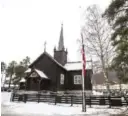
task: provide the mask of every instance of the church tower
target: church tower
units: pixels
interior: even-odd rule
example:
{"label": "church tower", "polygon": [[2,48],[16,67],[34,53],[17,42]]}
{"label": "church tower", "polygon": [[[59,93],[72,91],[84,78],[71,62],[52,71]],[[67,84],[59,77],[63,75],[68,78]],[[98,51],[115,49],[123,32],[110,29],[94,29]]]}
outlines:
{"label": "church tower", "polygon": [[65,50],[64,43],[63,30],[63,24],[61,24],[60,38],[59,39],[58,49],[54,48],[54,59],[58,61],[60,64],[65,65],[67,62],[67,50]]}

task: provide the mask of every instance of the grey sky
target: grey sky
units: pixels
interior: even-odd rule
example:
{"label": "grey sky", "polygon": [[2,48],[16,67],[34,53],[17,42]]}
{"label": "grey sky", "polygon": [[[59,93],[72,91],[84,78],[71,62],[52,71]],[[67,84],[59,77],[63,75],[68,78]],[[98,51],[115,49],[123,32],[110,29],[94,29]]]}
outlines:
{"label": "grey sky", "polygon": [[[53,48],[58,45],[59,38],[60,34],[61,24],[63,21],[64,31],[64,39],[65,47],[68,48],[68,54],[69,52],[68,59],[71,61],[81,60],[81,56],[79,55],[78,50],[79,44],[78,46],[77,40],[80,36],[80,16],[81,14],[87,7],[88,6],[92,4],[98,4],[103,11],[106,8],[110,2],[110,0],[0,0],[0,34],[1,46],[0,44],[1,50],[1,60],[2,60],[8,63],[12,60],[20,61],[21,60],[26,56],[30,56],[32,62],[34,60],[43,52],[44,46],[44,42],[47,41],[46,51],[52,55],[53,55]],[[81,9],[78,7],[81,6]]]}

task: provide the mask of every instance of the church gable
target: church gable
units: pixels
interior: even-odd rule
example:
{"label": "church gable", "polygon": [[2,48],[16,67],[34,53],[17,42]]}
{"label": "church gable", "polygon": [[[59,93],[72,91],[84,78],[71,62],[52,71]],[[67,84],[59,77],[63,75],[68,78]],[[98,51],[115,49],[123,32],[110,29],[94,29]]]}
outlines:
{"label": "church gable", "polygon": [[39,60],[43,58],[44,53],[42,53],[38,58],[29,65],[29,68],[35,67],[34,66],[38,61],[39,63]]}
{"label": "church gable", "polygon": [[45,73],[44,72],[37,69],[34,69],[29,72],[30,74],[27,76],[30,77],[34,77],[32,78],[36,77],[39,77],[45,79],[49,79]]}
{"label": "church gable", "polygon": [[30,68],[34,67],[37,63],[39,64],[42,59],[43,61],[43,57],[45,57],[45,56],[50,60],[56,64],[60,67],[64,69],[65,71],[66,69],[58,62],[50,55],[46,52],[45,52],[39,56],[29,67]]}

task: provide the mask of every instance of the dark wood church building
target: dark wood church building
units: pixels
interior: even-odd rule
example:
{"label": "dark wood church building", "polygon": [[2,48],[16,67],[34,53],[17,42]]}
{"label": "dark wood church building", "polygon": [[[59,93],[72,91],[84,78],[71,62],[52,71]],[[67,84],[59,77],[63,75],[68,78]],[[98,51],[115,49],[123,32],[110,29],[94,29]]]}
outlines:
{"label": "dark wood church building", "polygon": [[[36,91],[41,90],[60,91],[70,90],[82,90],[82,79],[81,75],[82,69],[82,64],[80,61],[76,62],[69,62],[67,61],[67,57],[68,53],[64,46],[63,29],[63,24],[61,27],[60,37],[59,42],[58,49],[54,48],[54,55],[53,57],[45,51],[30,65],[28,70],[26,71],[27,75],[25,79],[26,79],[26,83],[25,81],[26,86],[25,89],[28,90],[32,90]],[[85,89],[88,90],[92,90],[91,78],[92,76],[92,69],[91,62],[86,62],[86,70],[85,85]]]}

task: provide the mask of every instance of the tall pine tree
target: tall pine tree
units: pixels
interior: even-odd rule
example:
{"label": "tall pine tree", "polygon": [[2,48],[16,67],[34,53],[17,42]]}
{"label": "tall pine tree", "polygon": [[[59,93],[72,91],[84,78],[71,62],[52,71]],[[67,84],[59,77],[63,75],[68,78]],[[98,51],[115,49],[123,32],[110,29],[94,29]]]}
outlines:
{"label": "tall pine tree", "polygon": [[128,82],[128,0],[113,0],[109,6],[106,10],[104,14],[104,18],[105,16],[108,20],[110,24],[111,26],[112,24],[113,29],[113,33],[111,39],[113,41],[113,45],[116,47],[116,51],[117,55],[116,56],[113,60],[113,65],[112,65],[114,69],[118,72],[118,76],[120,80],[124,82]]}

